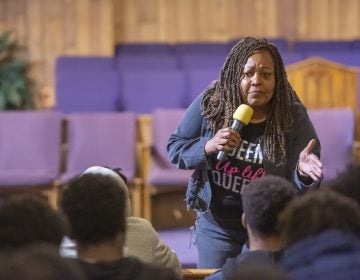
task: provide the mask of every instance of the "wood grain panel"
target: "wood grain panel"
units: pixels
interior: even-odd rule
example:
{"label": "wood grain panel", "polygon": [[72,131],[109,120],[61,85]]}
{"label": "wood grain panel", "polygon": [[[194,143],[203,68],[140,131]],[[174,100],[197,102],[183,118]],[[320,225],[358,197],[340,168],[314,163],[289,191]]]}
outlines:
{"label": "wood grain panel", "polygon": [[344,65],[334,63],[325,59],[315,58],[310,58],[300,62],[287,66],[287,72],[289,81],[306,107],[311,108],[322,108],[343,107],[352,108],[355,114],[358,112],[357,103],[357,92],[358,83],[357,81],[358,69]]}
{"label": "wood grain panel", "polygon": [[[34,83],[35,96],[47,92],[54,92],[55,67],[56,59],[59,55],[67,54],[78,55],[113,55],[114,45],[114,0],[108,0],[0,0],[0,33],[9,30],[14,30],[14,35],[24,50],[21,54],[29,61],[30,67],[29,75],[33,79]],[[36,98],[38,100],[42,100],[45,98]]]}
{"label": "wood grain panel", "polygon": [[224,0],[134,0],[130,1],[124,0],[114,0],[117,7],[122,7],[123,9],[116,8],[115,19],[116,23],[115,36],[117,42],[173,42],[196,41],[222,41],[247,35],[274,37],[285,37],[291,40],[296,39],[351,39],[360,37],[360,1],[356,0]]}

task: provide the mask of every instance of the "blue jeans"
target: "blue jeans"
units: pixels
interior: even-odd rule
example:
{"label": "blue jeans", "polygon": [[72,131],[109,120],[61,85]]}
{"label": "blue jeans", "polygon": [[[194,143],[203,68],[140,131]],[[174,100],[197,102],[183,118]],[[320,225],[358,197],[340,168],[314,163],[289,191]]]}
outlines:
{"label": "blue jeans", "polygon": [[199,214],[195,223],[195,243],[198,253],[198,259],[197,268],[221,268],[227,258],[233,258],[240,254],[247,239],[245,228],[243,231],[226,229],[222,228],[217,224],[206,219],[203,214]]}

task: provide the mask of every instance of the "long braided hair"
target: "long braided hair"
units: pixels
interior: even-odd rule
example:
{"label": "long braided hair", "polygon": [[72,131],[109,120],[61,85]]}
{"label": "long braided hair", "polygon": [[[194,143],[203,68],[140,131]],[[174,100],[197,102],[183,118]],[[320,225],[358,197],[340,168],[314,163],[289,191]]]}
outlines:
{"label": "long braided hair", "polygon": [[265,49],[269,51],[274,62],[275,68],[275,88],[273,97],[269,104],[269,111],[266,122],[266,126],[264,134],[264,144],[263,149],[264,157],[273,163],[278,164],[285,159],[285,134],[287,130],[291,125],[293,121],[291,113],[291,104],[296,101],[301,102],[288,81],[283,61],[277,48],[271,44],[264,38],[244,37],[232,48],[226,59],[221,71],[219,80],[215,82],[214,86],[205,90],[201,104],[202,115],[207,119],[209,127],[215,134],[218,129],[223,127],[227,127],[231,125],[232,115],[239,105],[243,103],[242,96],[241,81],[244,77],[243,70],[248,59],[256,50]]}

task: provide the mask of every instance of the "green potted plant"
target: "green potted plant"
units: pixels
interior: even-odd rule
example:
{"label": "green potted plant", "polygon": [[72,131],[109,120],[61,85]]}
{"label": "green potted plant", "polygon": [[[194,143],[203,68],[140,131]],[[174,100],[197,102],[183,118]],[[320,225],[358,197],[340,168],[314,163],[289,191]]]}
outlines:
{"label": "green potted plant", "polygon": [[30,82],[27,76],[28,65],[25,61],[17,57],[17,52],[19,48],[17,42],[11,38],[11,32],[5,32],[0,35],[0,110],[11,110],[32,109],[32,100],[30,90]]}

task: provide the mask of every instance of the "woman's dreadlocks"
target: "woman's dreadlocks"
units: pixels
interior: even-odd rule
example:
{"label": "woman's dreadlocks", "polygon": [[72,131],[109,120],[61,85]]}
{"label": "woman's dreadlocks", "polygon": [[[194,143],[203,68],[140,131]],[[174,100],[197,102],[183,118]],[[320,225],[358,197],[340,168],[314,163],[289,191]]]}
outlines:
{"label": "woman's dreadlocks", "polygon": [[231,126],[232,114],[242,102],[242,98],[241,81],[243,77],[244,66],[249,58],[256,50],[265,49],[269,51],[273,59],[275,66],[275,90],[271,101],[264,135],[264,142],[263,151],[264,155],[270,162],[278,164],[285,159],[285,133],[292,123],[291,106],[294,101],[300,101],[287,79],[287,77],[282,59],[276,47],[263,38],[244,37],[232,49],[227,57],[220,74],[220,78],[213,86],[205,90],[201,105],[202,115],[207,119],[210,129],[215,133],[219,128]]}

